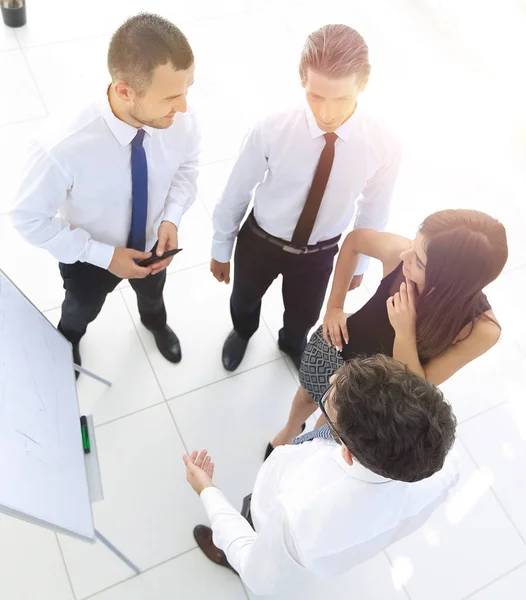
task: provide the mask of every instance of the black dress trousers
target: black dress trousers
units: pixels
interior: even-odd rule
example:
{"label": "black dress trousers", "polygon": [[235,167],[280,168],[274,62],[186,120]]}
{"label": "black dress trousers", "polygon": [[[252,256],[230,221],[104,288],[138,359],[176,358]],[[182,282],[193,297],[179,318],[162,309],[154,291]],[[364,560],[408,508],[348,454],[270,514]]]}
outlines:
{"label": "black dress trousers", "polygon": [[283,327],[279,333],[279,346],[285,352],[294,356],[301,355],[306,345],[308,332],[317,322],[323,303],[338,246],[312,253],[299,255],[288,253],[278,246],[256,235],[245,222],[238,236],[234,259],[234,271],[233,290],[230,303],[231,313],[234,328],[241,337],[247,340],[255,333],[259,325],[262,298],[273,281],[281,274],[283,278],[282,290],[284,305]]}

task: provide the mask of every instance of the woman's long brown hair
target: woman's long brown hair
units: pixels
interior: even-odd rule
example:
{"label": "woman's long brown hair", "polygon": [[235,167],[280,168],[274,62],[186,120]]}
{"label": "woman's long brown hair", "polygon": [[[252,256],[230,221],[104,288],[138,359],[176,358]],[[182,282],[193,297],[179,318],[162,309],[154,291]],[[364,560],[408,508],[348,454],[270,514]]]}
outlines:
{"label": "woman's long brown hair", "polygon": [[423,236],[427,258],[425,285],[417,300],[417,346],[420,357],[424,359],[435,357],[451,346],[461,330],[471,322],[471,327],[466,337],[470,335],[476,321],[486,309],[482,290],[500,274],[507,260],[508,251],[505,227],[497,220],[482,212],[471,210],[443,210],[426,217],[419,230]]}

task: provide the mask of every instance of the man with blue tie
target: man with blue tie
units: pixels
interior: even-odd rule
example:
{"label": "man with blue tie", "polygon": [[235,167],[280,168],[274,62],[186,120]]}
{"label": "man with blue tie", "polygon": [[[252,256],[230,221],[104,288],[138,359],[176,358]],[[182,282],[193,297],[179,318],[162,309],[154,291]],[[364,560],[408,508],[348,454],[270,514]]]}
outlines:
{"label": "man with blue tie", "polygon": [[181,350],[178,338],[168,325],[163,293],[170,257],[143,267],[137,263],[150,257],[154,244],[157,257],[178,247],[178,230],[182,216],[195,200],[199,144],[199,136],[194,115],[187,110],[186,95],[194,77],[194,57],[187,39],[176,26],[159,16],[144,13],[127,20],[113,35],[108,51],[108,67],[113,81],[100,101],[88,106],[68,122],[52,129],[40,140],[34,143],[11,217],[15,226],[26,240],[49,251],[58,259],[66,293],[58,328],[72,344],[75,363],[81,364],[79,343],[89,324],[99,313],[107,296],[122,279],[128,279],[136,294],[141,321],[153,334],[158,348],[166,359],[175,363],[181,361]]}

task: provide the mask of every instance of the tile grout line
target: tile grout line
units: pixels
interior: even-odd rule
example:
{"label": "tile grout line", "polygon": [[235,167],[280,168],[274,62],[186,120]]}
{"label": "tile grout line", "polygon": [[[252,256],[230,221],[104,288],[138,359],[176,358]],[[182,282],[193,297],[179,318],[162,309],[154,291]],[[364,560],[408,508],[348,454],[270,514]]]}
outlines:
{"label": "tile grout line", "polygon": [[463,420],[458,422],[458,426],[460,427],[466,423],[468,423],[474,419],[489,412],[493,410],[501,407],[509,401],[505,400],[493,406],[489,407],[485,409],[480,412],[470,416]]}
{"label": "tile grout line", "polygon": [[140,342],[142,348],[145,354],[149,365],[156,381],[164,402],[166,402],[166,398],[164,394],[163,390],[149,356],[147,351],[144,345],[142,338],[136,325],[135,320],[130,310],[125,298],[122,290],[118,290],[120,294],[121,298],[125,305],[128,313]]}
{"label": "tile grout line", "polygon": [[[504,513],[508,519],[510,523],[524,544],[526,544],[526,540],[517,526],[502,503],[495,490],[492,483],[489,487],[497,503],[501,508]],[[464,448],[470,459],[474,462],[478,469],[482,468],[476,460],[470,451],[465,441],[461,439]]]}
{"label": "tile grout line", "polygon": [[93,40],[105,38],[111,38],[112,32],[108,33],[102,34],[77,37],[69,39],[65,39],[54,41],[41,43],[32,45],[22,46],[19,39],[17,34],[17,39],[21,50],[24,51],[25,49],[29,50],[43,48],[51,46],[85,41],[89,40]]}
{"label": "tile grout line", "polygon": [[[175,271],[167,272],[167,278],[177,274],[182,273],[195,268],[200,268],[209,264],[208,260],[207,262],[198,263],[193,265],[190,265],[181,269],[179,269]],[[119,292],[126,288],[126,290],[131,288],[131,287],[130,283],[126,284],[121,288],[119,288]]]}
{"label": "tile grout line", "polygon": [[[167,273],[167,278],[179,274],[177,273],[182,273],[195,268],[201,268],[209,263],[200,263],[195,265],[189,266],[174,272]],[[61,302],[59,305],[54,306],[43,309],[39,309],[42,314],[44,314],[61,308],[62,304]],[[121,291],[130,289],[132,287],[128,284],[121,288],[116,288],[115,292],[116,291],[123,292]],[[8,213],[0,213],[0,218],[9,216]]]}
{"label": "tile grout line", "polygon": [[[388,551],[389,547],[387,547],[387,548],[383,550],[383,554],[385,555],[390,566],[392,572],[396,571],[395,570],[393,563],[390,556],[389,555]],[[411,597],[408,591],[403,583],[401,583],[401,588],[405,594],[407,598],[407,600],[411,600]]]}
{"label": "tile grout line", "polygon": [[146,407],[141,408],[131,412],[109,420],[95,425],[95,429],[99,429],[105,426],[116,422],[122,419],[129,417],[134,416],[152,408],[159,407],[167,402],[163,399],[162,401],[158,402]]}
{"label": "tile grout line", "polygon": [[37,81],[26,54],[24,48],[21,47],[21,52],[24,61],[29,72],[34,85],[43,108],[44,108],[45,114],[48,118],[50,115],[49,110],[47,105],[45,101]]}
{"label": "tile grout line", "polygon": [[41,116],[39,117],[33,117],[28,119],[24,119],[10,122],[0,125],[0,132],[1,132],[3,128],[7,128],[11,126],[21,125],[27,123],[28,123],[46,118],[47,117]]}
{"label": "tile grout line", "polygon": [[153,570],[179,558],[194,551],[198,549],[198,545],[191,548],[164,560],[157,564],[140,571],[140,573],[131,575],[113,584],[99,590],[93,593],[83,597],[79,600],[87,600],[95,598],[99,595],[109,590],[117,587]]}
{"label": "tile grout line", "polygon": [[55,531],[55,536],[57,545],[63,562],[67,577],[70,587],[72,594],[74,600],[77,600],[77,598],[68,568],[60,541],[58,537],[58,533],[56,532]]}
{"label": "tile grout line", "polygon": [[477,589],[468,595],[461,600],[468,600],[473,597],[480,592],[491,586],[497,582],[504,579],[508,576],[522,567],[526,566],[526,561],[523,562],[516,566],[511,569],[505,573],[497,577],[482,587]]}
{"label": "tile grout line", "polygon": [[273,363],[283,359],[280,357],[261,364],[247,370],[210,383],[202,386],[185,392],[156,403],[150,406],[141,408],[134,411],[96,425],[97,429],[117,421],[142,412],[154,407],[159,406],[165,403],[167,404],[172,401],[192,393],[217,384],[221,382],[250,372],[256,369]]}

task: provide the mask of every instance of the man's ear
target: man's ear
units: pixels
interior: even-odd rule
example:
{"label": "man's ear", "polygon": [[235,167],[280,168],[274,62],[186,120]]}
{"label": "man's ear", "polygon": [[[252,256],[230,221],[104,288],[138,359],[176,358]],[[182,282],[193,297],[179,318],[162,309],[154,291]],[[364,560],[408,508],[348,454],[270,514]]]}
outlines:
{"label": "man's ear", "polygon": [[353,457],[351,453],[346,446],[342,446],[342,455],[346,463],[350,466],[352,466],[353,462]]}
{"label": "man's ear", "polygon": [[115,92],[115,93],[120,100],[127,103],[134,99],[135,93],[123,80],[119,80],[112,84]]}
{"label": "man's ear", "polygon": [[368,84],[369,80],[369,76],[366,76],[361,79],[359,89],[360,93],[364,91],[366,88]]}

